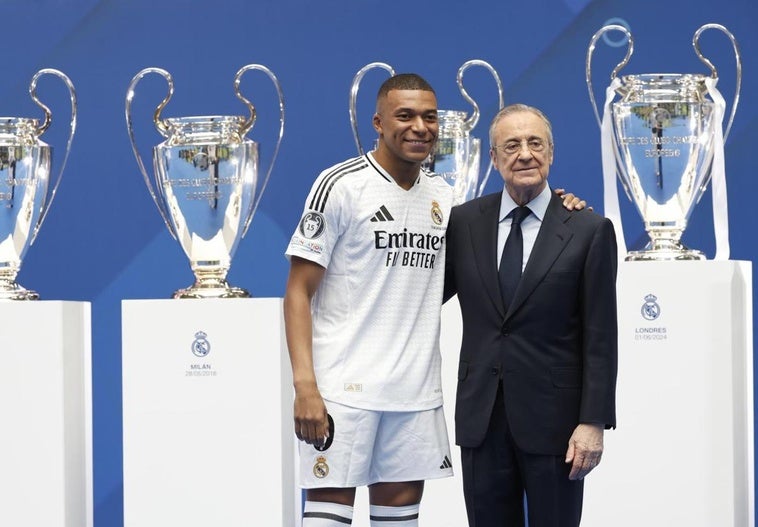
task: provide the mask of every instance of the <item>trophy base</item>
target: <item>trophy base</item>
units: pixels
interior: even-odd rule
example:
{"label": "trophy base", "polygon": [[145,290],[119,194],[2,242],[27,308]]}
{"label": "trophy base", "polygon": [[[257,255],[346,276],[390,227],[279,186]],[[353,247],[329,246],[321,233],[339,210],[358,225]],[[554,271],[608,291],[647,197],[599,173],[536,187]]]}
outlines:
{"label": "trophy base", "polygon": [[224,280],[212,280],[207,282],[197,282],[188,288],[178,290],[173,294],[172,298],[177,299],[195,299],[218,298],[248,298],[251,296],[249,292],[241,288],[231,286]]}
{"label": "trophy base", "polygon": [[14,281],[0,280],[0,301],[5,300],[39,300],[39,294],[34,291],[25,289]]}
{"label": "trophy base", "polygon": [[659,242],[654,244],[651,241],[642,251],[629,251],[624,261],[690,261],[705,260],[706,256],[702,252],[688,248],[679,242],[667,242],[663,243]]}

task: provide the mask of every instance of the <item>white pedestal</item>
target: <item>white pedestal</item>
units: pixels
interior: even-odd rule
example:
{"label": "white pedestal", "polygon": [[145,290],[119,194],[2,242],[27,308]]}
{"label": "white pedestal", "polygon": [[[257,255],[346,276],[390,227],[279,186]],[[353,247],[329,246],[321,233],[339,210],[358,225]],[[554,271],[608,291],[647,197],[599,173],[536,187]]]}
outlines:
{"label": "white pedestal", "polygon": [[2,350],[3,378],[0,382],[0,414],[3,424],[0,437],[0,525],[18,527],[92,527],[91,368],[91,345],[90,304],[85,302],[29,301],[0,303],[0,346]]}
{"label": "white pedestal", "polygon": [[601,465],[586,479],[583,527],[631,526],[754,527],[753,376],[752,345],[752,286],[750,262],[632,262],[621,264],[618,281],[619,328],[619,369],[617,391],[618,429],[605,433],[605,451]]}
{"label": "white pedestal", "polygon": [[186,527],[274,525],[292,526],[300,496],[295,494],[292,418],[292,382],[284,335],[281,299],[222,299],[218,300],[135,300],[122,302],[123,343],[122,360],[123,390],[124,507],[125,527],[165,527],[172,524]]}

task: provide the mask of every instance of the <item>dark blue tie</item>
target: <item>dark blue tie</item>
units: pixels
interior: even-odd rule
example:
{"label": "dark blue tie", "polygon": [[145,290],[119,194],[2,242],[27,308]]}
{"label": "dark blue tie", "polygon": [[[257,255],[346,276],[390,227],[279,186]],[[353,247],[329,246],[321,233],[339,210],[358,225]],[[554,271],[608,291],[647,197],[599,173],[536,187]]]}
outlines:
{"label": "dark blue tie", "polygon": [[505,309],[507,310],[512,300],[521,277],[522,272],[523,252],[523,239],[521,227],[521,223],[531,212],[528,207],[522,206],[513,210],[510,214],[512,221],[509,234],[503,249],[499,269],[499,278],[502,298]]}

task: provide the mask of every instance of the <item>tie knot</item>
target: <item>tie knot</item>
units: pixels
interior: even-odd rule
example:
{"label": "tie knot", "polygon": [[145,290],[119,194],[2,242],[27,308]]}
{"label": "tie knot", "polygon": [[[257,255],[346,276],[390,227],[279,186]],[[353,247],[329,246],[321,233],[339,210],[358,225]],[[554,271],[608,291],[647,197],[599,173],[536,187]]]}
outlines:
{"label": "tie knot", "polygon": [[519,206],[513,210],[511,214],[512,218],[512,225],[520,225],[523,220],[532,212],[528,207],[524,206]]}

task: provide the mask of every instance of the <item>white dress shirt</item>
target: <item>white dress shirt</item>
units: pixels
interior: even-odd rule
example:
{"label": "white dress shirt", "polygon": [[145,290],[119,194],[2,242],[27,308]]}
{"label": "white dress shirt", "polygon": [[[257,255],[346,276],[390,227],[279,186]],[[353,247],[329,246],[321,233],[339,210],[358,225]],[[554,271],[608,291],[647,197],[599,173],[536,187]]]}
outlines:
{"label": "white dress shirt", "polygon": [[[522,273],[527,263],[551,198],[552,191],[547,184],[542,192],[525,205],[530,209],[531,213],[522,221],[521,226],[523,238],[523,250]],[[512,219],[508,215],[518,206],[504,188],[501,197],[498,229],[497,246],[498,269],[503,249],[510,231]]]}

